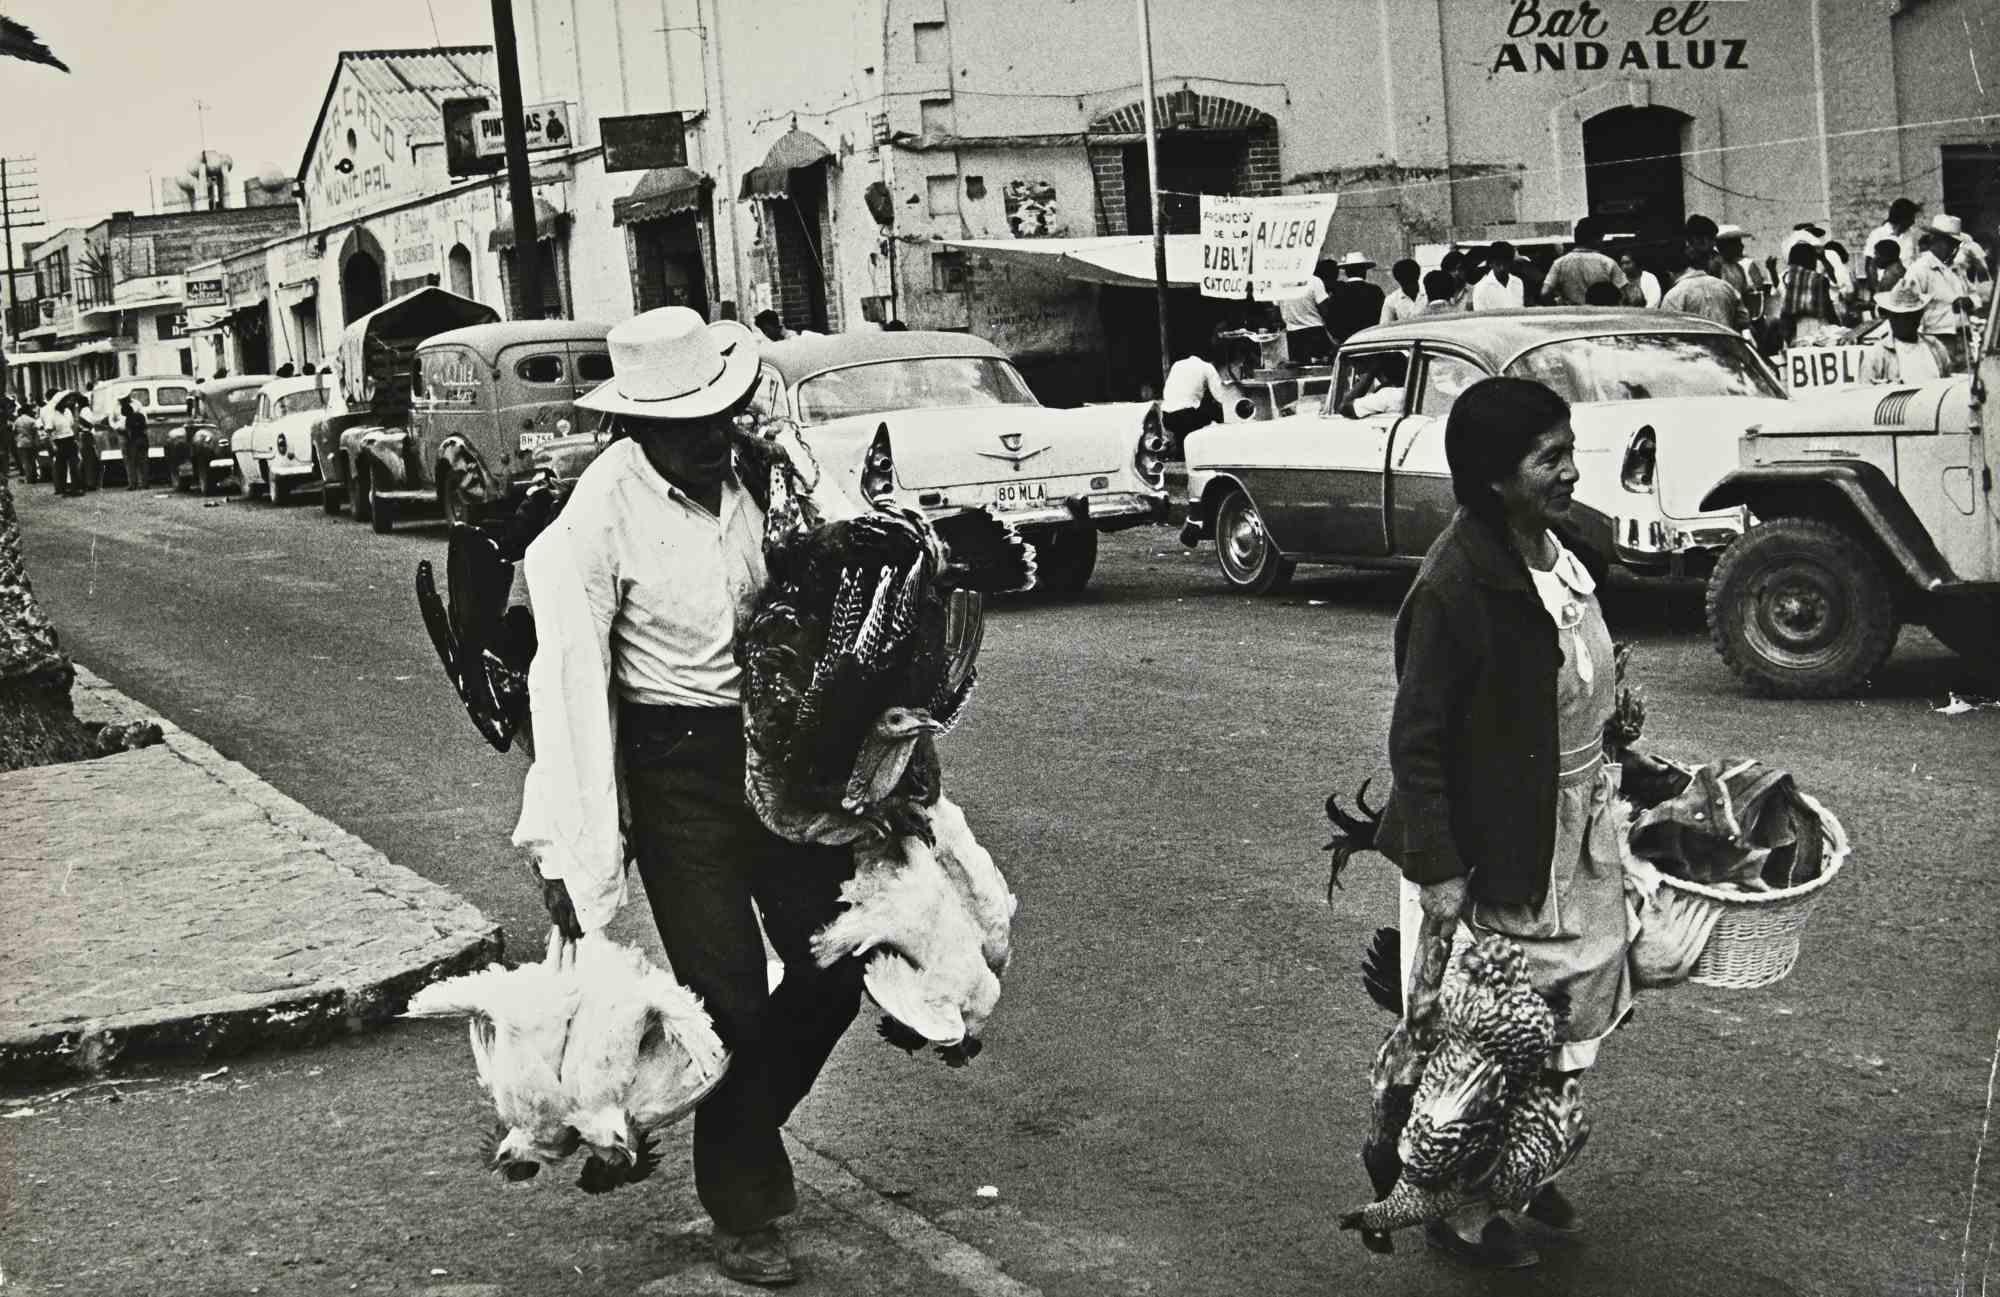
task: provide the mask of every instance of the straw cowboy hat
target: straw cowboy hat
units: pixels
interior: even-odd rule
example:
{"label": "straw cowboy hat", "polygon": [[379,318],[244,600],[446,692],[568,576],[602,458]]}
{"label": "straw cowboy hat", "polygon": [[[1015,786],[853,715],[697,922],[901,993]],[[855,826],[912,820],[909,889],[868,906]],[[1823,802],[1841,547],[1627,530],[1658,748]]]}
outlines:
{"label": "straw cowboy hat", "polygon": [[1954,238],[1963,238],[1963,222],[1958,216],[1940,212],[1934,215],[1929,224],[1930,231]]}
{"label": "straw cowboy hat", "polygon": [[1900,281],[1887,292],[1879,295],[1874,300],[1874,305],[1879,313],[1907,314],[1922,312],[1928,304],[1926,297],[1906,282]]}
{"label": "straw cowboy hat", "polygon": [[1715,237],[1716,241],[1722,241],[1732,239],[1749,241],[1753,236],[1742,226],[1735,224],[1722,224],[1717,230]]}
{"label": "straw cowboy hat", "polygon": [[607,340],[615,375],[576,401],[577,408],[661,420],[690,420],[710,417],[731,409],[753,388],[759,372],[756,336],[738,321],[721,321],[711,324],[687,307],[673,306],[647,311],[610,329]]}
{"label": "straw cowboy hat", "polygon": [[1343,269],[1355,267],[1374,267],[1377,263],[1360,251],[1350,251],[1340,259],[1338,266]]}

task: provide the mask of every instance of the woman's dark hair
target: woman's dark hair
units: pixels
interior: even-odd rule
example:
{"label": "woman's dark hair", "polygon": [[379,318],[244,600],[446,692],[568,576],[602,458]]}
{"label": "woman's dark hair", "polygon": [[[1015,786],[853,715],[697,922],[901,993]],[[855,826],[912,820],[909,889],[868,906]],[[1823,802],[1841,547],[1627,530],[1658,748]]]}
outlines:
{"label": "woman's dark hair", "polygon": [[1901,246],[1895,239],[1883,239],[1875,243],[1873,250],[1873,256],[1876,262],[1883,265],[1901,261]]}
{"label": "woman's dark hair", "polygon": [[1616,306],[1621,305],[1622,299],[1618,289],[1607,280],[1599,280],[1587,285],[1585,293],[1585,304],[1597,306]]}
{"label": "woman's dark hair", "polygon": [[1497,527],[1504,523],[1504,505],[1490,485],[1513,473],[1543,434],[1570,417],[1569,404],[1545,384],[1513,377],[1489,377],[1473,383],[1460,394],[1448,414],[1445,432],[1445,451],[1456,499],[1469,513]]}
{"label": "woman's dark hair", "polygon": [[1427,273],[1423,279],[1423,290],[1429,301],[1446,301],[1455,295],[1457,285],[1451,274],[1441,268]]}
{"label": "woman's dark hair", "polygon": [[1787,267],[1813,270],[1818,268],[1821,260],[1819,249],[1810,243],[1802,240],[1792,245],[1787,254]]}

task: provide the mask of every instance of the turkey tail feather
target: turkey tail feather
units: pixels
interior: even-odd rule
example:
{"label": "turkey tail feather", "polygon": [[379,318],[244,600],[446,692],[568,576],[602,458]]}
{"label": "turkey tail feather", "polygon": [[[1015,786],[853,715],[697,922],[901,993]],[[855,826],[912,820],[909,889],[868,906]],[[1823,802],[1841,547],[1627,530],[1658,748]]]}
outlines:
{"label": "turkey tail feather", "polygon": [[1330,794],[1325,801],[1325,812],[1337,831],[1323,849],[1331,853],[1329,880],[1327,893],[1329,904],[1335,889],[1340,886],[1339,877],[1353,855],[1360,851],[1377,849],[1375,839],[1380,822],[1381,808],[1369,806],[1365,796],[1373,779],[1365,779],[1355,796],[1360,816],[1350,815],[1341,808],[1337,794]]}
{"label": "turkey tail feather", "polygon": [[970,509],[933,518],[930,523],[936,535],[944,542],[948,553],[947,577],[958,588],[985,593],[1021,592],[1033,589],[1037,576],[1032,548],[1025,543],[1014,526],[983,509]]}
{"label": "turkey tail feather", "polygon": [[1384,925],[1376,930],[1362,960],[1362,983],[1369,997],[1380,1007],[1399,1017],[1403,1014],[1400,931],[1397,927]]}

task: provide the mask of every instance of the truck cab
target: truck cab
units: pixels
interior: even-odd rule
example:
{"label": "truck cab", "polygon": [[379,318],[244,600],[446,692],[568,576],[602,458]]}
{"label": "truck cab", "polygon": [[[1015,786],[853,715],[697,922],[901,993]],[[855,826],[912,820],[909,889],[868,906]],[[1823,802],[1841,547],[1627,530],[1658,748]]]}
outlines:
{"label": "truck cab", "polygon": [[1888,658],[1903,624],[1924,624],[1986,681],[1993,678],[2000,647],[2000,506],[1993,489],[2000,466],[2000,413],[1993,396],[2000,379],[2000,312],[1995,312],[1971,339],[1972,373],[1919,384],[1860,387],[1795,399],[1784,415],[1752,428],[1740,441],[1739,467],[1713,489],[1704,505],[1745,505],[1759,521],[1725,554],[1708,587],[1710,636],[1731,670],[1755,690],[1786,696],[1824,696],[1851,691]]}

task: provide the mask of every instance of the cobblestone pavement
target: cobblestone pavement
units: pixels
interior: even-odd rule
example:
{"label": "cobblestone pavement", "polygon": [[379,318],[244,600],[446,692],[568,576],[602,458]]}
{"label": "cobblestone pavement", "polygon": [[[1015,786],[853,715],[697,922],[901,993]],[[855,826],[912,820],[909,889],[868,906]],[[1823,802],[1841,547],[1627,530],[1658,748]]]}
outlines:
{"label": "cobblestone pavement", "polygon": [[[0,799],[12,827],[0,844],[0,1076],[99,1070],[121,1058],[167,1053],[213,1054],[278,1039],[309,1039],[383,1020],[417,987],[444,974],[481,965],[500,954],[500,931],[474,907],[386,858],[169,722],[164,744],[108,758],[0,774]],[[135,703],[81,670],[75,699],[82,718],[125,721],[145,716]]]}

